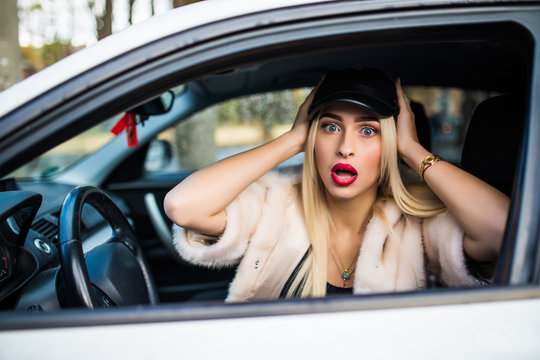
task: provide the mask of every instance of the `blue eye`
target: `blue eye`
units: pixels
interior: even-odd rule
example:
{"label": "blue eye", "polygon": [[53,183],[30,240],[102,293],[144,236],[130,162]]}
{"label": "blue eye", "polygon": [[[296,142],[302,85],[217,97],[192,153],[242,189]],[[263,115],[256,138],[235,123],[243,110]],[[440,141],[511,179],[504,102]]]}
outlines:
{"label": "blue eye", "polygon": [[363,129],[362,127],[361,133],[365,136],[373,136],[376,132],[373,128],[369,127],[364,127]]}
{"label": "blue eye", "polygon": [[331,123],[327,123],[329,124],[324,124],[323,127],[327,132],[334,133],[339,131],[339,127],[335,124]]}

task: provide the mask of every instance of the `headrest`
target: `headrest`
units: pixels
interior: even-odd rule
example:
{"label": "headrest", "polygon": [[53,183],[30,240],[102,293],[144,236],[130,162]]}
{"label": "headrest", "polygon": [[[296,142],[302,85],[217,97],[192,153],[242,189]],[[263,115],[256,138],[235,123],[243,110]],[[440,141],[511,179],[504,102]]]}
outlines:
{"label": "headrest", "polygon": [[511,197],[515,171],[517,166],[525,114],[524,101],[517,96],[507,95],[502,95],[485,100],[479,104],[475,110],[471,119],[464,144],[461,161],[461,168],[474,175]]}
{"label": "headrest", "polygon": [[417,133],[418,138],[421,145],[429,151],[431,151],[431,127],[429,121],[425,112],[424,106],[420,103],[411,100],[410,105],[415,117],[415,122]]}

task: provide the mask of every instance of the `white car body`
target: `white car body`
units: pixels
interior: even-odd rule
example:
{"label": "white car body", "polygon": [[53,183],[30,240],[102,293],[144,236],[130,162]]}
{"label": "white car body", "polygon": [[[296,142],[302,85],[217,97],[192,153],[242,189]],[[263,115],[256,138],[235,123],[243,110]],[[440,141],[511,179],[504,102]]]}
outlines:
{"label": "white car body", "polygon": [[[112,311],[98,310],[94,312],[71,310],[29,315],[15,311],[0,313],[0,359],[92,359],[96,357],[110,359],[219,359],[273,359],[277,358],[308,359],[358,358],[413,359],[540,359],[540,312],[539,259],[536,209],[540,206],[538,196],[529,195],[514,204],[521,210],[513,237],[515,244],[507,285],[474,289],[442,290],[437,292],[375,295],[363,297],[347,297],[224,305],[215,303],[167,304],[156,306],[133,306]],[[108,65],[125,55],[185,32],[198,30],[208,25],[251,15],[241,29],[228,28],[221,33],[194,33],[198,36],[169,42],[170,52],[185,50],[189,61],[201,60],[188,52],[190,47],[201,46],[201,58],[206,57],[205,41],[217,41],[212,46],[219,45],[218,37],[236,36],[247,43],[259,27],[273,28],[271,21],[258,22],[256,14],[275,11],[281,15],[276,26],[289,22],[300,31],[302,23],[295,16],[309,19],[312,13],[325,26],[325,17],[338,19],[349,11],[363,17],[364,22],[358,25],[358,32],[393,30],[417,26],[418,22],[442,22],[448,16],[448,25],[474,26],[477,16],[486,24],[511,15],[540,42],[540,20],[535,23],[526,16],[528,12],[540,17],[540,2],[483,2],[471,7],[468,1],[387,1],[339,2],[296,0],[290,1],[217,0],[205,1],[168,12],[113,35],[55,64],[0,94],[0,121],[4,117],[11,121],[4,125],[5,137],[20,130],[19,124],[10,116],[47,93],[79,79],[80,75]],[[109,158],[105,156],[85,159],[51,181],[61,184],[87,184],[101,186],[109,174],[107,170],[117,166],[136,150],[125,148],[124,138],[107,144],[106,151],[125,154],[121,157]],[[524,194],[537,194],[540,169],[531,154],[522,175]],[[540,99],[540,51],[537,42],[534,53],[530,94],[531,99]],[[139,131],[140,142],[145,143],[175,120],[166,114],[161,122],[149,123]],[[74,98],[99,87],[104,79],[91,77],[66,96]],[[530,107],[530,131],[540,128],[540,102],[532,101]],[[33,108],[28,118],[38,118],[56,110],[56,104],[49,102]],[[527,143],[528,154],[539,153],[540,143],[531,136]],[[324,17],[311,6],[317,3],[322,7],[334,3]],[[151,58],[137,58],[133,67],[158,60]],[[531,262],[531,253],[535,250],[537,262]]]}

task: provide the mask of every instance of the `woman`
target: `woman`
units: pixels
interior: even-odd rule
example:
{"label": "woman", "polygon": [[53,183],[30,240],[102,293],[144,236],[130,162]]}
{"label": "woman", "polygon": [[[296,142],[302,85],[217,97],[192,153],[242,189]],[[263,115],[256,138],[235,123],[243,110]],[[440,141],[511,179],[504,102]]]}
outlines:
{"label": "woman", "polygon": [[[189,261],[205,266],[225,266],[239,263],[237,273],[229,289],[227,301],[243,301],[276,298],[280,296],[324,296],[328,293],[352,292],[356,294],[411,290],[425,287],[427,274],[434,274],[440,282],[450,286],[470,286],[480,282],[468,272],[466,261],[493,262],[498,256],[510,200],[491,186],[428,152],[418,141],[413,114],[399,81],[393,83],[382,72],[372,69],[347,69],[328,74],[305,100],[290,131],[259,147],[213,164],[194,173],[170,191],[165,198],[165,211],[175,223],[175,243],[181,255]],[[305,156],[302,178],[268,172],[283,161],[304,150]],[[421,176],[400,174],[398,156]]]}

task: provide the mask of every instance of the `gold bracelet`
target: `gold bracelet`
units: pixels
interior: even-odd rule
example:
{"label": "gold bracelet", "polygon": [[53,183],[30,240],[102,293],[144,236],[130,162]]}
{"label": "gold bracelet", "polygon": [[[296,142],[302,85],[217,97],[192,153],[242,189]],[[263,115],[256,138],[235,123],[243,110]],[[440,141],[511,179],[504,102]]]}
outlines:
{"label": "gold bracelet", "polygon": [[437,162],[441,160],[442,159],[438,156],[431,154],[426,157],[421,163],[419,167],[419,174],[422,178],[424,181],[424,174],[427,169]]}

